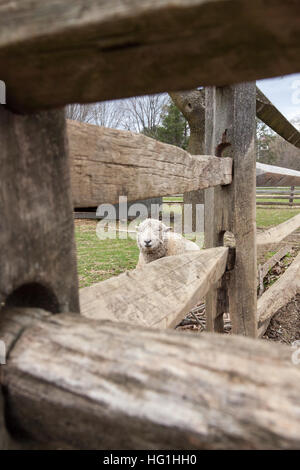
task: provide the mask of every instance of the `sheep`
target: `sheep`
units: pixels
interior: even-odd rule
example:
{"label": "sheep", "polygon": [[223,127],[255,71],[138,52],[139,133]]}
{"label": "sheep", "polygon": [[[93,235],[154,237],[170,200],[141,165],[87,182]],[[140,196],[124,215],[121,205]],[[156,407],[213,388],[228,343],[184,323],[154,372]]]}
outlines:
{"label": "sheep", "polygon": [[136,267],[138,269],[147,264],[160,258],[184,253],[184,252],[188,251],[201,250],[197,244],[186,239],[177,233],[170,232],[171,227],[168,227],[160,221],[156,219],[151,219],[147,218],[137,228],[137,242],[140,252],[138,263]]}

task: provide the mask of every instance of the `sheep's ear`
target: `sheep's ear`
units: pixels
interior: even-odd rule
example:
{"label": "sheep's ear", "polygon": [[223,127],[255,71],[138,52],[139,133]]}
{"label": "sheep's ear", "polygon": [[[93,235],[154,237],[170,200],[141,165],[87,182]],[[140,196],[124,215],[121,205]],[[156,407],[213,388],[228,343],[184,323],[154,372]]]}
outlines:
{"label": "sheep's ear", "polygon": [[166,227],[164,230],[164,232],[168,232],[172,230],[172,227]]}

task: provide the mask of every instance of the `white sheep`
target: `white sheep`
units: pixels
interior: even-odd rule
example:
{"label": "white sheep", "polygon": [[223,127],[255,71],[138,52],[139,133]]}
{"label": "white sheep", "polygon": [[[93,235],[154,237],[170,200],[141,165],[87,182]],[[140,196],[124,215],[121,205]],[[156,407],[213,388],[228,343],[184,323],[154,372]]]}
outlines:
{"label": "white sheep", "polygon": [[168,227],[160,221],[156,219],[151,219],[147,218],[137,228],[137,242],[140,252],[137,268],[139,268],[155,260],[163,257],[181,254],[187,251],[192,251],[201,249],[197,244],[186,239],[177,233],[170,232],[171,227]]}

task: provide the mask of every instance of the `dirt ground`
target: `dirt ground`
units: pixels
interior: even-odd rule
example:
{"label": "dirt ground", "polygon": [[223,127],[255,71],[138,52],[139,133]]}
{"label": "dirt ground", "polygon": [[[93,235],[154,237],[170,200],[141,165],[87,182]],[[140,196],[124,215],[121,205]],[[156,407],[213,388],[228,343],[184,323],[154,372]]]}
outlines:
{"label": "dirt ground", "polygon": [[297,295],[294,299],[276,313],[276,314],[272,319],[268,328],[263,338],[268,340],[275,341],[287,344],[292,344],[296,340],[300,340],[300,295]]}

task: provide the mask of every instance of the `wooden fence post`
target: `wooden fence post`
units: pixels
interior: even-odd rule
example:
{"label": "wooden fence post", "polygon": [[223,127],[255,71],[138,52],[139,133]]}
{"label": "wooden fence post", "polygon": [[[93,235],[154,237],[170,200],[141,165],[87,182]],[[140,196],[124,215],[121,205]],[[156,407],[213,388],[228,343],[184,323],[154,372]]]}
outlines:
{"label": "wooden fence post", "polygon": [[1,150],[0,183],[0,236],[1,258],[0,281],[0,310],[4,304],[18,306],[44,308],[54,313],[70,311],[79,313],[79,306],[73,218],[65,119],[63,110],[46,112],[29,115],[17,115],[0,106],[0,140]]}
{"label": "wooden fence post", "polygon": [[237,85],[224,87],[211,87],[206,89],[206,126],[205,141],[207,153],[221,155],[222,150],[233,159],[233,183],[227,186],[221,186],[205,190],[205,242],[206,248],[223,245],[223,238],[226,231],[232,232],[235,237],[235,246],[236,252],[234,269],[225,273],[222,279],[209,293],[206,298],[207,330],[223,332],[223,313],[230,311],[233,333],[257,337],[257,322],[256,317],[257,299],[256,230],[255,146],[255,98],[256,94],[255,83],[246,83]]}
{"label": "wooden fence post", "polygon": [[291,186],[289,203],[292,207],[293,206],[294,194],[295,186]]}

